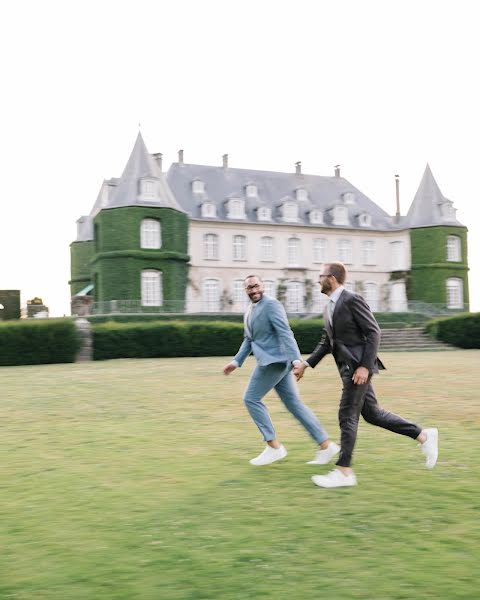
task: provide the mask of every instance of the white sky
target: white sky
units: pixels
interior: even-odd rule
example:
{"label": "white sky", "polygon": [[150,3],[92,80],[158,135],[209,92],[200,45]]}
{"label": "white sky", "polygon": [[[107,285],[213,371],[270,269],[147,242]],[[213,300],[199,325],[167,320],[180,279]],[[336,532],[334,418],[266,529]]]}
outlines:
{"label": "white sky", "polygon": [[172,0],[20,1],[3,3],[0,12],[0,169],[0,289],[21,289],[22,305],[35,296],[41,296],[54,317],[69,313],[69,245],[76,237],[76,219],[90,212],[103,179],[121,175],[136,138],[139,122],[149,152],[163,152],[166,169],[183,147],[186,163],[221,164],[221,154],[228,153],[231,167],[291,171],[300,159],[303,172],[331,176],[334,164],[340,164],[343,176],[391,214],[395,212],[394,173],[400,173],[402,215],[408,210],[428,161],[443,194],[454,202],[459,220],[469,227],[470,298],[472,310],[480,311],[480,202],[478,186],[480,92],[477,84],[480,41],[475,0],[310,0]]}

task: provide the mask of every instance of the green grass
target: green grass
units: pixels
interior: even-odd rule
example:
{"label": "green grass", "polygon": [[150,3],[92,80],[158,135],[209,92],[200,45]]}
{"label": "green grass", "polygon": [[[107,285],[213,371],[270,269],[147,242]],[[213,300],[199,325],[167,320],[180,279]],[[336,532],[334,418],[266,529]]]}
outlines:
{"label": "green grass", "polygon": [[[263,468],[252,468],[247,461],[264,447],[241,401],[253,361],[227,378],[222,375],[223,358],[124,360],[77,364],[1,368],[0,517],[0,598],[20,600],[148,600],[255,599],[296,600],[326,598],[331,600],[476,599],[480,594],[478,571],[480,534],[479,527],[479,350],[432,353],[395,353],[382,355],[388,370],[375,378],[376,393],[384,406],[425,426],[440,427],[440,459],[434,471],[425,470],[423,456],[413,441],[362,423],[354,458],[359,487],[323,491],[310,482],[311,475],[329,470],[305,464],[314,454],[314,444],[273,395],[267,399],[279,436],[290,452],[285,461]],[[303,399],[319,415],[334,439],[339,439],[336,414],[340,382],[330,358],[306,374],[300,385]]]}

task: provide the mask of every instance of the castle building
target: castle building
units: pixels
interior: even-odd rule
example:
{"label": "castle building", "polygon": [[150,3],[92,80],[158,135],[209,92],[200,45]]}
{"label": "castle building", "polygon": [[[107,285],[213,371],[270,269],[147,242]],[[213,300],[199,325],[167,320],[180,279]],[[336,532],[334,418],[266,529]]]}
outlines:
{"label": "castle building", "polygon": [[71,296],[93,295],[95,312],[242,312],[246,306],[243,278],[252,273],[259,274],[264,280],[267,293],[280,299],[290,314],[319,313],[327,299],[319,292],[318,273],[323,263],[338,260],[347,264],[349,275],[346,287],[364,295],[372,310],[402,312],[420,303],[456,310],[468,310],[467,228],[457,221],[454,204],[443,196],[428,165],[407,215],[401,217],[397,201],[397,214],[392,217],[343,177],[338,166],[332,177],[302,174],[301,163],[296,163],[294,172],[288,173],[232,168],[224,154],[222,166],[186,164],[182,150],[165,175],[162,169],[162,154],[150,155],[140,133],[121,177],[104,181],[91,213],[77,220],[77,239],[71,245]]}

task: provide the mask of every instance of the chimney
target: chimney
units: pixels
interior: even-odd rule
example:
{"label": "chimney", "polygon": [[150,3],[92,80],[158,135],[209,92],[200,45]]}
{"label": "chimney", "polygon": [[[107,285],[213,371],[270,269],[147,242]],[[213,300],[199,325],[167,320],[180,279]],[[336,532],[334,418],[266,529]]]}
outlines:
{"label": "chimney", "polygon": [[395,175],[396,195],[396,210],[395,221],[397,224],[400,220],[400,215],[401,217],[400,210],[400,204],[399,183],[399,175],[397,174]]}
{"label": "chimney", "polygon": [[301,161],[299,161],[295,163],[295,173],[298,174],[296,175],[301,174]]}
{"label": "chimney", "polygon": [[184,155],[184,150],[182,149],[178,151],[178,163],[183,164],[184,160],[183,153]]}
{"label": "chimney", "polygon": [[152,155],[161,173],[162,171],[162,153],[155,153]]}
{"label": "chimney", "polygon": [[335,165],[334,170],[335,168],[334,175],[335,173],[335,177],[340,177],[340,165]]}
{"label": "chimney", "polygon": [[222,157],[223,161],[223,168],[226,169],[228,168],[228,154],[224,154]]}

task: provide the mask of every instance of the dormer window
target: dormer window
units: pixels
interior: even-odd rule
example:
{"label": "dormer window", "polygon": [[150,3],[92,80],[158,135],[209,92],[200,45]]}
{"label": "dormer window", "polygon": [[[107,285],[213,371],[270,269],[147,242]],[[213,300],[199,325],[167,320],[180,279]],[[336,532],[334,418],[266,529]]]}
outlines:
{"label": "dormer window", "polygon": [[228,218],[235,219],[246,219],[244,201],[237,198],[233,198],[228,201]]}
{"label": "dormer window", "polygon": [[321,210],[315,209],[310,212],[309,217],[311,225],[312,224],[323,224],[323,213]]}
{"label": "dormer window", "polygon": [[307,190],[303,189],[304,188],[300,188],[296,190],[296,197],[297,201],[307,201],[308,199],[308,197]]}
{"label": "dormer window", "polygon": [[258,208],[257,213],[257,217],[259,221],[270,221],[271,219],[271,209],[263,206]]}
{"label": "dormer window", "polygon": [[285,202],[282,207],[283,220],[287,222],[298,222],[298,205],[293,202]]}
{"label": "dormer window", "polygon": [[157,196],[156,191],[157,186],[157,182],[153,179],[140,179],[140,192],[139,199],[144,201],[155,200]]}
{"label": "dormer window", "polygon": [[193,181],[192,182],[192,192],[195,194],[200,194],[204,193],[205,189],[205,185],[203,181],[197,179]]}
{"label": "dormer window", "polygon": [[353,205],[355,202],[355,194],[352,192],[346,192],[342,195],[344,203],[347,205]]}
{"label": "dormer window", "polygon": [[248,184],[245,188],[246,197],[249,198],[257,198],[258,193],[257,190],[257,186],[253,184]]}
{"label": "dormer window", "polygon": [[216,216],[216,206],[211,202],[204,202],[201,207],[201,216],[207,218],[217,217]]}
{"label": "dormer window", "polygon": [[371,215],[367,213],[363,213],[358,216],[358,221],[360,226],[362,227],[366,227],[371,226],[372,220]]}
{"label": "dormer window", "polygon": [[449,221],[451,220],[455,220],[456,216],[456,210],[453,206],[453,203],[450,201],[445,201],[447,202],[443,202],[440,206],[441,213],[443,220]]}
{"label": "dormer window", "polygon": [[344,206],[336,206],[333,210],[333,224],[336,225],[344,226],[349,224],[348,213],[348,209]]}

